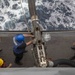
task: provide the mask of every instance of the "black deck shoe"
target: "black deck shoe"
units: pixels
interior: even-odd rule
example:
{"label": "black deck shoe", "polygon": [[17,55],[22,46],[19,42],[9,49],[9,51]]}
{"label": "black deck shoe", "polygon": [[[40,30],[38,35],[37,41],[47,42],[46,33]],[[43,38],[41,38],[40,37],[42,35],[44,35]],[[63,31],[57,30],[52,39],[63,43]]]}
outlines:
{"label": "black deck shoe", "polygon": [[71,49],[74,50],[75,50],[75,46],[72,46]]}
{"label": "black deck shoe", "polygon": [[3,49],[0,49],[0,53],[2,50]]}
{"label": "black deck shoe", "polygon": [[23,65],[23,63],[21,62],[14,62],[19,65]]}
{"label": "black deck shoe", "polygon": [[25,50],[24,53],[27,53],[29,51]]}

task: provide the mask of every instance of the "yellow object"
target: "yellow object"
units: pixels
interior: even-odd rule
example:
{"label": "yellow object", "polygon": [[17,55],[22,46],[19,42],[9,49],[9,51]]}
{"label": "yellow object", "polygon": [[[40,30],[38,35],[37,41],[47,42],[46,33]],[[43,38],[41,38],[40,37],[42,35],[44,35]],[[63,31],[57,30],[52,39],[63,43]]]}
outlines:
{"label": "yellow object", "polygon": [[2,66],[4,62],[0,57],[0,66]]}

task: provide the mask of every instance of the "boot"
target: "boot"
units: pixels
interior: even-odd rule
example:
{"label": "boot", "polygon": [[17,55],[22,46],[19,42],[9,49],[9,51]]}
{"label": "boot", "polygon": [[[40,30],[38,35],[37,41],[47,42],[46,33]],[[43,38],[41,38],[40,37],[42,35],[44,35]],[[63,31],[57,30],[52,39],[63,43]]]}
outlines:
{"label": "boot", "polygon": [[2,50],[3,49],[0,49],[0,53]]}
{"label": "boot", "polygon": [[21,62],[14,62],[19,65],[23,65],[23,63]]}

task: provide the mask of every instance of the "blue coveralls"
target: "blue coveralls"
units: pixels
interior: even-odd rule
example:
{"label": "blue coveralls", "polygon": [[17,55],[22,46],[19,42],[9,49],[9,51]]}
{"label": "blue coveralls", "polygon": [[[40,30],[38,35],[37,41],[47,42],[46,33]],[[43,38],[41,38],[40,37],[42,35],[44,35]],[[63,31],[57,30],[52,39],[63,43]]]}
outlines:
{"label": "blue coveralls", "polygon": [[23,58],[23,54],[25,50],[26,46],[26,43],[23,41],[19,43],[15,38],[17,37],[15,35],[13,38],[14,47],[13,45],[13,50],[15,57],[16,55],[15,59],[15,63],[19,63],[22,58]]}

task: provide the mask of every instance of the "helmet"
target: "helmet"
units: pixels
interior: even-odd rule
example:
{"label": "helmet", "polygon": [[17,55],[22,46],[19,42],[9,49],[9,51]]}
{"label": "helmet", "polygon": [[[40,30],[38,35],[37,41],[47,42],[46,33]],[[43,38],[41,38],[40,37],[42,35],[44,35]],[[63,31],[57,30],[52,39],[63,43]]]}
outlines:
{"label": "helmet", "polygon": [[2,66],[4,62],[3,59],[0,58],[0,66]]}
{"label": "helmet", "polygon": [[24,38],[23,34],[19,34],[16,36],[16,40],[19,42],[20,42],[24,41],[25,37]]}

